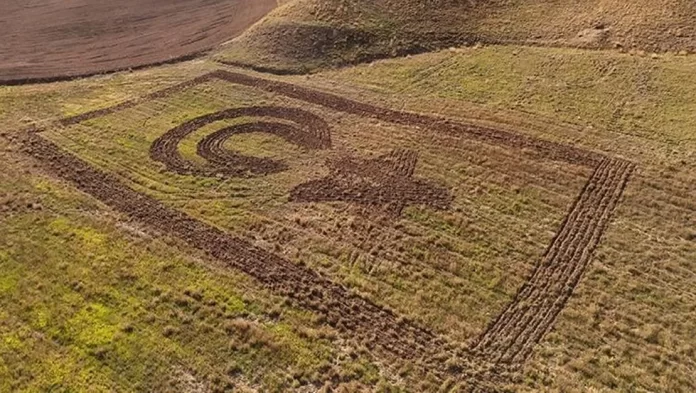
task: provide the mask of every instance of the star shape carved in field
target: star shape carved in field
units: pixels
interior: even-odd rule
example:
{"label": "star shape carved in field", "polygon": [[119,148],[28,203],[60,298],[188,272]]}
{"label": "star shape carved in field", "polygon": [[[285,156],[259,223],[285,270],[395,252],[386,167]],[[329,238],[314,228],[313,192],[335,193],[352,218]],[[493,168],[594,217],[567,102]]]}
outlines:
{"label": "star shape carved in field", "polygon": [[358,204],[370,208],[378,209],[391,216],[399,216],[404,208],[409,205],[422,205],[437,209],[448,209],[452,200],[449,191],[427,180],[413,177],[418,155],[412,150],[398,149],[374,159],[363,160],[347,157],[329,163],[331,170],[327,177],[302,184],[291,190],[290,200],[297,202],[321,202],[340,201]]}

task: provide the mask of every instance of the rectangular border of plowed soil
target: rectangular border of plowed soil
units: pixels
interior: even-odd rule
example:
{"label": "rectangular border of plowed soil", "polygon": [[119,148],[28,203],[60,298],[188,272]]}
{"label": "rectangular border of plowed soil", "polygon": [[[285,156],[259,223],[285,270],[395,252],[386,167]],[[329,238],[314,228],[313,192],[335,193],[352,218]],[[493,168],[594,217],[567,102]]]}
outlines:
{"label": "rectangular border of plowed soil", "polygon": [[[380,355],[412,362],[420,358],[428,365],[427,370],[442,379],[455,378],[472,389],[495,390],[495,381],[502,381],[509,370],[518,368],[529,358],[535,346],[552,327],[588,266],[635,167],[633,163],[575,147],[506,131],[457,122],[439,117],[383,108],[292,84],[222,70],[218,70],[148,95],[112,106],[59,120],[56,125],[65,127],[130,108],[143,102],[161,98],[208,81],[219,80],[255,88],[342,112],[402,125],[425,127],[433,131],[522,151],[538,158],[594,168],[594,172],[576,199],[544,255],[513,300],[470,346],[463,350],[412,322],[332,281],[309,268],[292,262],[170,207],[125,185],[115,176],[94,167],[39,134],[47,129],[28,129],[21,136],[22,150],[37,160],[49,171],[149,229],[177,238],[231,268],[243,271],[270,289],[293,300],[297,304],[321,315],[344,335],[363,343]],[[443,352],[451,355],[448,362],[441,361]]]}

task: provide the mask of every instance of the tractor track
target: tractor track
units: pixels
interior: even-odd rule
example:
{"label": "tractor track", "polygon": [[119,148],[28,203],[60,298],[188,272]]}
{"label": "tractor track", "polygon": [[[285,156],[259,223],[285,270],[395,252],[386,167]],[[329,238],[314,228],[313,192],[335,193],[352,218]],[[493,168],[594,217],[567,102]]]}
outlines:
{"label": "tractor track", "polygon": [[346,113],[412,127],[418,127],[432,131],[460,137],[468,138],[489,144],[529,151],[540,158],[580,165],[594,167],[602,160],[602,155],[563,144],[544,140],[524,135],[475,125],[456,122],[448,119],[435,116],[403,111],[394,110],[356,101],[333,94],[302,87],[289,83],[269,80],[227,71],[219,70],[208,74],[213,78],[218,78],[233,83],[253,87]]}
{"label": "tractor track", "polygon": [[412,178],[417,161],[417,152],[405,149],[398,149],[372,160],[362,160],[346,157],[329,164],[331,172],[328,177],[303,183],[291,190],[289,200],[295,202],[324,202],[339,201],[362,205],[372,212],[379,211],[391,217],[398,217],[407,205],[420,205],[442,210],[446,209],[450,206],[452,199],[448,190],[429,181],[417,178]]}
{"label": "tractor track", "polygon": [[36,134],[26,134],[22,144],[25,152],[39,161],[49,171],[61,178],[71,182],[80,190],[94,197],[111,208],[155,231],[182,240],[189,246],[201,250],[211,257],[223,262],[226,266],[246,273],[273,291],[296,301],[299,305],[325,317],[326,321],[344,334],[355,337],[365,344],[403,359],[422,358],[445,343],[427,330],[401,319],[391,311],[379,306],[365,298],[354,294],[344,286],[335,283],[303,265],[296,264],[179,211],[169,207],[149,196],[142,194],[123,184],[114,176],[94,168],[84,161],[62,150],[56,144]]}
{"label": "tractor track", "polygon": [[588,264],[617,205],[633,169],[633,165],[622,160],[605,159],[597,168],[572,207],[542,259],[531,276],[519,291],[515,298],[471,347],[474,353],[496,363],[523,363],[531,353],[533,347],[551,329],[556,318],[572,294]]}
{"label": "tractor track", "polygon": [[217,70],[147,95],[140,99],[129,100],[111,107],[105,108],[66,118],[58,121],[59,126],[69,126],[136,106],[140,103],[162,98],[191,87],[217,79],[266,91],[338,111],[407,126],[422,128],[460,138],[467,138],[494,145],[522,150],[543,159],[565,162],[575,165],[581,165],[594,168],[602,161],[603,155],[572,146],[496,129],[476,125],[457,122],[441,117],[389,109],[365,103],[285,82],[275,81],[223,70]]}

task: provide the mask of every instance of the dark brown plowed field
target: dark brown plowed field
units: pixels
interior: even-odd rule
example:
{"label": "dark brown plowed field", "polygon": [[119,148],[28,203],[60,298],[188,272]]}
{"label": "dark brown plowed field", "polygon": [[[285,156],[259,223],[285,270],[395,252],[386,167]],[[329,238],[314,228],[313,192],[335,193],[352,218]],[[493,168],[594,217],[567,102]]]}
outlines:
{"label": "dark brown plowed field", "polygon": [[25,0],[25,1],[0,1],[0,84],[14,84],[58,80],[169,62],[189,58],[236,36],[277,5],[277,0],[122,0],[113,2],[94,0]]}

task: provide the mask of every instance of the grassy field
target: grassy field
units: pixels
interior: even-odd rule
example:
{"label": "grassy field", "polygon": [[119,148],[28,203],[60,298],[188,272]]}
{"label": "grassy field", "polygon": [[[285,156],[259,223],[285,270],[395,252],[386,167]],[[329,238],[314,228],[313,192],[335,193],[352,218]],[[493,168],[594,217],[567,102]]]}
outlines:
{"label": "grassy field", "polygon": [[359,91],[369,91],[378,100],[398,102],[406,108],[518,125],[549,139],[561,140],[629,158],[640,166],[629,186],[623,204],[590,269],[554,329],[529,365],[525,382],[531,391],[539,389],[584,391],[589,388],[625,391],[689,391],[693,389],[694,323],[689,316],[694,306],[693,271],[696,258],[694,201],[696,140],[693,132],[696,120],[692,97],[696,91],[689,77],[694,61],[692,57],[665,56],[655,59],[616,53],[575,50],[496,46],[430,54],[403,60],[393,60],[312,76],[313,85],[331,89],[343,89],[357,96]]}
{"label": "grassy field", "polygon": [[[383,375],[368,353],[346,346],[335,331],[310,312],[291,307],[284,299],[268,292],[246,276],[222,268],[173,239],[149,235],[135,223],[129,223],[69,185],[44,174],[10,142],[15,132],[9,126],[2,140],[2,172],[0,179],[2,210],[0,248],[0,314],[0,390],[11,392],[76,391],[229,391],[232,387],[246,391],[316,390],[325,384],[353,391],[361,386],[378,386],[385,391],[399,391],[400,382]],[[5,105],[3,124],[18,126],[59,117],[113,104],[132,94],[137,94],[181,80],[208,67],[204,63],[93,80],[23,88],[3,88],[3,100],[28,103],[23,112],[11,112],[17,107]]]}
{"label": "grassy field", "polygon": [[[337,63],[307,56],[288,63],[266,55],[263,45],[237,50],[233,47],[208,59],[148,70],[46,85],[0,87],[0,163],[0,391],[232,391],[233,387],[242,391],[456,391],[465,385],[429,372],[437,360],[403,359],[378,351],[327,322],[319,311],[300,307],[249,276],[228,268],[176,238],[153,232],[49,174],[19,149],[21,128],[33,125],[46,127],[45,138],[144,195],[336,282],[459,348],[469,346],[514,297],[537,264],[593,170],[584,166],[541,159],[525,151],[442,133],[435,129],[382,121],[252,87],[214,79],[104,116],[65,126],[54,124],[57,119],[107,107],[163,89],[219,68],[277,80],[396,110],[422,113],[556,142],[629,160],[638,166],[586,272],[549,334],[535,347],[532,357],[496,388],[513,391],[634,391],[689,392],[694,390],[696,229],[696,81],[691,77],[696,61],[692,56],[508,45],[458,48],[300,76],[269,76],[216,63],[214,59],[237,60],[239,55],[258,65],[289,65],[303,71]],[[245,155],[281,160],[288,169],[271,175],[246,177],[200,176],[173,173],[150,157],[150,145],[168,130],[196,117],[232,107],[269,106],[301,109],[324,119],[331,129],[331,149],[307,149],[267,133],[236,134],[223,147]],[[445,210],[409,203],[396,217],[373,207],[344,201],[300,202],[288,198],[299,184],[336,175],[331,169],[347,157],[357,161],[376,160],[399,149],[417,152],[413,178],[445,190],[452,200]],[[185,138],[177,147],[183,158],[198,166],[207,162],[197,154],[197,143],[217,130],[258,121],[290,121],[246,116],[207,124]],[[378,1],[359,20],[377,30],[383,9]],[[274,18],[289,18],[307,2],[298,1],[278,9]],[[352,20],[351,2],[345,2],[344,21]],[[329,8],[317,8],[318,20]]]}

